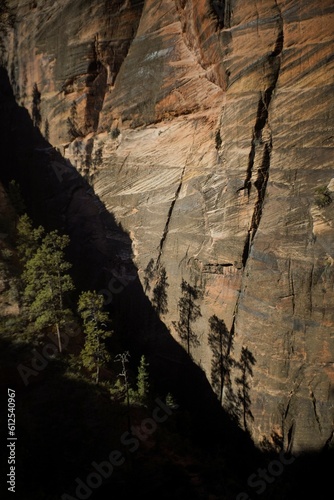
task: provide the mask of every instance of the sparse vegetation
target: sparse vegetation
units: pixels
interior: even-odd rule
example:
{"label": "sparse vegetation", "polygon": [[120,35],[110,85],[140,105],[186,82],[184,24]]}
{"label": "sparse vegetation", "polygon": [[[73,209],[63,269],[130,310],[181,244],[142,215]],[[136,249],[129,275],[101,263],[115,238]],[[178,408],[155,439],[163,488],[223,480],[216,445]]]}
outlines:
{"label": "sparse vegetation", "polygon": [[137,383],[137,392],[139,401],[143,404],[147,402],[149,395],[150,390],[149,375],[149,370],[148,372],[149,364],[143,354],[140,360],[140,364],[138,368]]}
{"label": "sparse vegetation", "polygon": [[219,150],[222,144],[222,140],[221,137],[219,128],[216,132],[215,137],[215,146],[217,150]]}
{"label": "sparse vegetation", "polygon": [[120,131],[118,127],[114,127],[116,128],[111,129],[111,136],[114,140],[115,139],[120,135]]}
{"label": "sparse vegetation", "polygon": [[23,214],[19,219],[17,224],[17,228],[16,243],[18,255],[24,265],[30,260],[37,251],[40,245],[45,232],[44,228],[41,225],[37,228],[34,227],[31,219],[27,214]]}
{"label": "sparse vegetation", "polygon": [[95,151],[95,153],[92,162],[94,168],[97,168],[102,165],[103,159],[103,150],[102,146],[99,146]]}
{"label": "sparse vegetation", "polygon": [[48,119],[45,119],[44,126],[44,136],[47,142],[48,140],[49,142],[50,136],[50,130],[49,123]]}
{"label": "sparse vegetation", "polygon": [[315,191],[315,201],[316,205],[320,208],[324,208],[328,206],[333,202],[331,193],[328,189],[327,186],[320,186],[322,187],[318,187]]}
{"label": "sparse vegetation", "polygon": [[2,258],[6,261],[10,261],[13,255],[13,251],[8,248],[5,248],[1,250],[1,254]]}
{"label": "sparse vegetation", "polygon": [[67,124],[69,137],[71,141],[77,138],[81,135],[79,130],[78,123],[78,119],[77,104],[75,100],[74,100],[71,105],[70,110],[70,115],[67,119]]}

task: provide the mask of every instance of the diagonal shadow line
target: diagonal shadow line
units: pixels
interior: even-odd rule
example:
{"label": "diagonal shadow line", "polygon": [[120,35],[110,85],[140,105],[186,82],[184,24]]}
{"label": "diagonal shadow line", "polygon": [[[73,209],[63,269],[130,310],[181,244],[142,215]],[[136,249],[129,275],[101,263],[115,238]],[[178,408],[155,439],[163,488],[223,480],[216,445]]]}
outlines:
{"label": "diagonal shadow line", "polygon": [[[228,417],[221,407],[202,369],[191,360],[183,349],[174,339],[165,325],[159,318],[145,294],[132,258],[131,238],[98,198],[89,184],[77,171],[42,135],[38,128],[34,126],[27,110],[16,103],[6,70],[0,67],[0,145],[2,156],[0,179],[6,186],[13,178],[19,183],[30,215],[37,224],[41,224],[49,231],[56,228],[70,236],[71,241],[68,258],[73,264],[73,277],[78,290],[105,289],[110,280],[120,275],[127,278],[121,293],[115,294],[108,309],[113,320],[113,328],[127,350],[134,354],[134,359],[144,353],[148,360],[157,391],[164,393],[171,391],[183,408],[190,412],[194,427],[198,429],[198,439],[210,447],[231,443],[231,449],[236,450],[238,441],[246,449],[253,450],[253,443]],[[212,439],[212,428],[216,436]]]}

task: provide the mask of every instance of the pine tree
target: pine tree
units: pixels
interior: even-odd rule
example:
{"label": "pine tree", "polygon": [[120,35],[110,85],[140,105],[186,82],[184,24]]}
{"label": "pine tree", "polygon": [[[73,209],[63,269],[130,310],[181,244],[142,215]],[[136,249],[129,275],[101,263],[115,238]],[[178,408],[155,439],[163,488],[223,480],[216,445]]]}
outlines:
{"label": "pine tree", "polygon": [[105,328],[109,322],[108,313],[103,311],[104,297],[95,291],[89,292],[82,292],[79,298],[78,306],[78,310],[83,320],[84,330],[86,336],[84,346],[80,354],[84,366],[91,371],[95,370],[95,382],[98,383],[99,381],[100,368],[111,359],[104,342],[112,333]]}
{"label": "pine tree", "polygon": [[140,360],[140,364],[138,369],[137,382],[137,388],[138,398],[140,402],[145,403],[147,400],[149,392],[150,385],[149,382],[149,371],[148,373],[149,362],[148,364],[144,355],[142,355]]}
{"label": "pine tree", "polygon": [[165,401],[167,406],[173,409],[177,409],[179,406],[176,402],[176,401],[172,393],[168,392],[166,396]]}
{"label": "pine tree", "polygon": [[[65,260],[64,249],[69,245],[69,237],[66,235],[59,235],[57,231],[52,231],[45,236],[41,245],[30,259],[27,260],[23,273],[23,279],[25,283],[24,297],[25,302],[29,309],[29,319],[33,321],[36,328],[39,331],[47,327],[54,327],[57,335],[59,352],[62,352],[61,333],[63,327],[71,315],[71,311],[65,308],[65,304],[64,300],[67,293],[74,290],[73,282],[68,272],[72,265]],[[25,253],[30,253],[32,248],[31,245]],[[37,243],[33,238],[33,244]]]}
{"label": "pine tree", "polygon": [[44,228],[40,225],[38,228],[34,228],[31,220],[27,214],[23,214],[18,220],[17,227],[16,226],[17,234],[17,249],[19,257],[22,263],[25,264],[35,255],[42,242],[42,238],[45,232]]}
{"label": "pine tree", "polygon": [[122,366],[122,372],[118,375],[123,378],[126,397],[127,411],[127,416],[128,432],[131,433],[131,426],[130,403],[130,393],[131,391],[129,382],[128,377],[128,371],[126,367],[126,365],[129,361],[130,354],[129,351],[124,351],[126,352],[120,353],[115,357],[114,361],[116,362],[120,362]]}

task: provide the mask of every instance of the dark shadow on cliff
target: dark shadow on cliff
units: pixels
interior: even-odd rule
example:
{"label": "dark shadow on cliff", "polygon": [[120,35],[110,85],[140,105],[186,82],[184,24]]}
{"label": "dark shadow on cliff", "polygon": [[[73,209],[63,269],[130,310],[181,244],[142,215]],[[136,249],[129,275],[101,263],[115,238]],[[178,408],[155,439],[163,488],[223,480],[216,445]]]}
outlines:
{"label": "dark shadow on cliff", "polygon": [[56,228],[70,236],[69,258],[73,265],[73,276],[77,290],[95,289],[104,293],[113,324],[115,334],[120,340],[123,348],[129,350],[136,365],[141,354],[145,354],[149,361],[156,392],[163,394],[170,391],[181,405],[191,412],[196,439],[211,448],[218,448],[233,440],[233,449],[241,445],[252,451],[251,441],[226,417],[204,373],[187,355],[185,351],[172,337],[145,294],[132,259],[132,248],[130,238],[94,193],[91,186],[61,154],[52,147],[32,121],[26,109],[17,105],[5,70],[0,68],[0,110],[1,114],[0,133],[2,161],[1,180],[6,186],[13,178],[19,183],[30,215],[37,224],[42,224],[48,231]]}

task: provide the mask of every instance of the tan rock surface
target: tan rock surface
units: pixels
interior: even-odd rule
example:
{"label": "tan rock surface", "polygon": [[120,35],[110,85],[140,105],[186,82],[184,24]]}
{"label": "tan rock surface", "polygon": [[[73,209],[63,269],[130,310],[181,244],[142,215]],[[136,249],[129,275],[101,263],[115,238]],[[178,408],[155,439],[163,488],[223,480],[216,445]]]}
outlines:
{"label": "tan rock surface", "polygon": [[[8,33],[4,58],[20,102],[34,114],[31,98],[35,82],[41,95],[39,106],[41,131],[48,127],[49,138],[82,174],[89,176],[95,192],[132,238],[134,258],[142,280],[151,257],[156,267],[165,266],[168,278],[168,312],[163,319],[177,339],[173,323],[178,320],[178,303],[182,278],[202,289],[201,316],[193,326],[202,341],[191,353],[210,379],[212,353],[208,345],[209,319],[213,314],[224,320],[233,338],[233,358],[238,362],[244,346],[254,355],[253,375],[248,378],[251,416],[238,396],[240,368],[233,366],[230,378],[240,416],[246,411],[246,424],[256,443],[276,432],[293,452],[321,448],[333,438],[334,320],[334,257],[333,204],[318,207],[316,189],[326,187],[333,194],[333,76],[333,2],[282,0],[213,2],[214,10],[206,0],[123,1],[35,1],[11,0],[7,3],[16,13],[16,25]],[[228,407],[231,401],[225,390],[224,404]]]}

